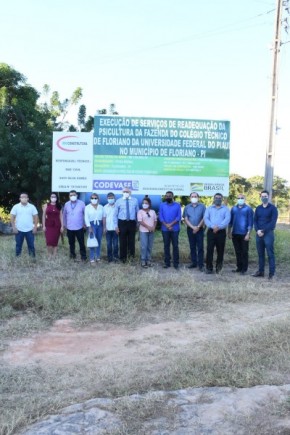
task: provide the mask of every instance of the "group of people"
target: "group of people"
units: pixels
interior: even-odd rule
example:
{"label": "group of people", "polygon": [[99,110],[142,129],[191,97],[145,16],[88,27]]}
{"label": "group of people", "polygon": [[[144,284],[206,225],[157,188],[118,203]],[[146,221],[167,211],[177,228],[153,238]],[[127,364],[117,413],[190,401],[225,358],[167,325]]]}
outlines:
{"label": "group of people", "polygon": [[[180,204],[174,201],[173,191],[166,192],[164,200],[160,205],[159,216],[164,247],[164,268],[179,268],[179,234],[182,217],[187,228],[191,262],[189,268],[198,268],[199,271],[212,274],[214,270],[214,254],[216,249],[215,273],[219,274],[223,267],[224,253],[228,228],[228,237],[232,240],[236,257],[236,268],[232,271],[244,275],[248,269],[248,257],[250,234],[254,227],[256,234],[256,244],[259,260],[259,268],[252,276],[263,277],[265,273],[265,251],[267,252],[269,267],[269,280],[275,276],[274,231],[278,216],[277,208],[269,202],[269,193],[265,190],[260,193],[261,203],[254,212],[246,203],[245,195],[238,193],[236,205],[230,209],[224,203],[223,195],[219,192],[214,195],[213,204],[208,207],[201,203],[197,192],[190,193],[190,203],[182,210]],[[108,262],[126,262],[135,259],[135,235],[138,228],[140,237],[140,253],[141,267],[146,268],[152,266],[152,253],[157,217],[149,197],[143,197],[140,210],[137,198],[131,195],[131,189],[124,187],[121,198],[116,200],[114,193],[110,192],[107,196],[107,205],[101,206],[98,194],[92,192],[88,206],[79,199],[76,190],[69,191],[69,199],[62,208],[56,193],[51,193],[49,202],[43,207],[42,224],[45,235],[48,253],[55,257],[60,236],[66,229],[70,252],[70,258],[76,260],[76,239],[79,246],[80,260],[87,261],[87,248],[88,246],[90,263],[93,267],[101,260],[102,237],[106,237]],[[16,242],[16,256],[20,256],[24,239],[26,239],[29,255],[35,258],[34,237],[38,223],[38,212],[34,205],[30,204],[27,193],[21,193],[19,203],[13,206],[11,213],[11,222]],[[204,233],[207,227],[207,240],[206,257],[204,266]],[[87,232],[87,247],[85,246],[85,228]]]}

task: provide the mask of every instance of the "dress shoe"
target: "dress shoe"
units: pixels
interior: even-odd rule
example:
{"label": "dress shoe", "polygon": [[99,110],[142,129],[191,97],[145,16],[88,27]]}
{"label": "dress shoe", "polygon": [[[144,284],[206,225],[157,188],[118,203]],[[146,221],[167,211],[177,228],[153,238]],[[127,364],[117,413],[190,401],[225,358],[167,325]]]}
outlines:
{"label": "dress shoe", "polygon": [[208,274],[213,274],[213,271],[209,269],[206,269],[205,273]]}
{"label": "dress shoe", "polygon": [[164,264],[163,267],[165,269],[170,268],[170,265]]}
{"label": "dress shoe", "polygon": [[253,274],[251,275],[254,277],[264,277],[264,272],[256,271],[258,272],[256,272]]}
{"label": "dress shoe", "polygon": [[273,279],[274,275],[273,274],[269,274],[268,279],[271,280]]}
{"label": "dress shoe", "polygon": [[189,264],[191,265],[187,266],[188,269],[192,269],[197,267],[197,266],[193,264]]}
{"label": "dress shoe", "polygon": [[233,269],[232,272],[235,273],[239,273],[242,271],[239,269]]}
{"label": "dress shoe", "polygon": [[199,271],[202,272],[206,271],[204,270],[206,269],[202,266],[203,267],[199,267]]}

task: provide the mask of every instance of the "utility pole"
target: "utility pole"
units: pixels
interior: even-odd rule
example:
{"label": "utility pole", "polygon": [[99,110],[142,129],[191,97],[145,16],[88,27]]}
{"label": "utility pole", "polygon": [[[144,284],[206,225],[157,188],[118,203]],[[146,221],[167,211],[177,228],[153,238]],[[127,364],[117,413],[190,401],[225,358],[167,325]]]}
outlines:
{"label": "utility pole", "polygon": [[282,10],[283,0],[277,0],[277,4],[275,26],[275,34],[273,48],[273,63],[272,76],[271,99],[270,129],[269,130],[269,139],[267,147],[266,156],[265,174],[264,181],[264,188],[269,191],[270,198],[272,197],[272,193],[274,172],[274,163],[275,149],[276,131],[277,127],[276,123],[277,119],[276,113],[277,113],[278,84],[278,68],[280,53],[281,42],[281,38]]}

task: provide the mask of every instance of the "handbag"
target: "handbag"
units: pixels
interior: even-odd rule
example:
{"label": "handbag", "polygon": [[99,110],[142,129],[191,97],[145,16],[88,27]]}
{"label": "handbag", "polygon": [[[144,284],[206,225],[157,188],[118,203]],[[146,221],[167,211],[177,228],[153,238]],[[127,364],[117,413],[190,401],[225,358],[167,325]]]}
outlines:
{"label": "handbag", "polygon": [[[87,247],[90,248],[94,248],[99,246],[98,242],[96,238],[92,233],[91,233],[91,234],[89,234],[87,238]],[[91,235],[92,234],[92,236],[94,237],[91,237]]]}

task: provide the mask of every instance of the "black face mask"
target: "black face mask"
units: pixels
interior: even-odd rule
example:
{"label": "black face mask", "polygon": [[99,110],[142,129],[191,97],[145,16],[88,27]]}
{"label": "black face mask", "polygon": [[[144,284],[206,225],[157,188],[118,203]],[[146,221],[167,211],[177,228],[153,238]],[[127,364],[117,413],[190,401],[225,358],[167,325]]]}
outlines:
{"label": "black face mask", "polygon": [[173,199],[168,197],[169,198],[165,198],[165,201],[168,203],[172,203]]}

